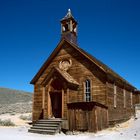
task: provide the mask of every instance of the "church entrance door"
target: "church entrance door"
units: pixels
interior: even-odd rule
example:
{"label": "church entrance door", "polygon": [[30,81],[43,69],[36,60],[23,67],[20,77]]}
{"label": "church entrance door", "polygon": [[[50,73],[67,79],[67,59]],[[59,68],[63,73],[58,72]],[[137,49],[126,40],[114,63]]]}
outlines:
{"label": "church entrance door", "polygon": [[52,112],[52,116],[55,118],[62,118],[62,92],[54,92],[50,93],[51,102]]}

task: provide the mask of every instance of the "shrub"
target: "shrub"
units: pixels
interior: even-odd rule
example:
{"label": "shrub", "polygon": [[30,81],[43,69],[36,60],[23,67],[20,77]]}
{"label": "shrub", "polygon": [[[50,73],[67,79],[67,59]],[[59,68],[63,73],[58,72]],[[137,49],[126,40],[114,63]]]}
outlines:
{"label": "shrub", "polygon": [[21,114],[20,119],[25,120],[26,120],[30,121],[31,119],[31,115],[26,116],[28,115],[22,115]]}
{"label": "shrub", "polygon": [[0,118],[0,126],[15,126],[15,124],[9,119],[5,120],[1,120]]}
{"label": "shrub", "polygon": [[13,116],[17,113],[13,112],[11,113],[9,114]]}

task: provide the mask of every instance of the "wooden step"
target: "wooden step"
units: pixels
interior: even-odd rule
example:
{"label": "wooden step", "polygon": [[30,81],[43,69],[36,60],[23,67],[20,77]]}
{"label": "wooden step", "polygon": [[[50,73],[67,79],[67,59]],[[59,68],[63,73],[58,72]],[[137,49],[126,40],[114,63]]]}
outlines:
{"label": "wooden step", "polygon": [[46,120],[37,120],[39,121],[34,124],[33,125],[28,131],[28,132],[35,133],[44,134],[48,134],[53,135],[60,132],[61,130],[61,128],[62,120],[58,119],[50,119]]}
{"label": "wooden step", "polygon": [[60,119],[56,119],[58,118],[54,119],[41,119],[38,121],[55,121],[62,122],[64,120]]}
{"label": "wooden step", "polygon": [[34,126],[41,127],[39,126],[44,127],[50,127],[48,126],[54,127],[58,127],[58,125],[56,124],[37,124],[39,123],[32,125]]}
{"label": "wooden step", "polygon": [[36,123],[38,124],[56,124],[57,125],[61,123],[62,122],[49,122],[51,121],[47,122],[42,122],[44,121],[40,122],[40,121]]}
{"label": "wooden step", "polygon": [[59,120],[50,119],[46,120],[38,120],[38,122],[62,122],[64,120]]}
{"label": "wooden step", "polygon": [[35,129],[29,129],[28,132],[42,134],[46,134],[53,135],[57,132],[54,130],[49,130]]}
{"label": "wooden step", "polygon": [[55,127],[50,127],[52,126],[46,127],[38,126],[34,126],[30,128],[33,129],[37,129],[50,130],[57,130],[57,127],[59,126]]}

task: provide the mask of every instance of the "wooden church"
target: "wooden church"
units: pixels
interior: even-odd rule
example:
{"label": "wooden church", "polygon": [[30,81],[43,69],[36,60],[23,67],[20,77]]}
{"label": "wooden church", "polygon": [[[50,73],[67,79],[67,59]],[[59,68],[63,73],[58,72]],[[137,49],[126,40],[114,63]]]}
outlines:
{"label": "wooden church", "polygon": [[[29,131],[31,132],[48,133],[50,132],[55,133],[59,129],[71,131],[83,131],[96,132],[103,129],[109,127],[109,125],[121,122],[130,119],[135,113],[134,105],[140,102],[140,92],[133,86],[107,66],[97,59],[88,53],[78,46],[77,41],[77,23],[69,9],[67,14],[61,21],[61,39],[57,46],[47,60],[40,69],[30,83],[34,85],[33,106],[33,118],[32,116],[33,126]],[[55,123],[56,127],[50,126]]]}

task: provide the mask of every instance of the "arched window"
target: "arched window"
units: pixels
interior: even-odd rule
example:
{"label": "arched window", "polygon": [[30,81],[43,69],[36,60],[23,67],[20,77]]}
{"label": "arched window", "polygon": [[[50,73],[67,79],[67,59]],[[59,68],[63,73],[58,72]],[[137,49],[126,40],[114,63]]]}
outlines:
{"label": "arched window", "polygon": [[86,80],[85,83],[85,98],[86,102],[92,101],[91,100],[91,84],[90,80]]}

